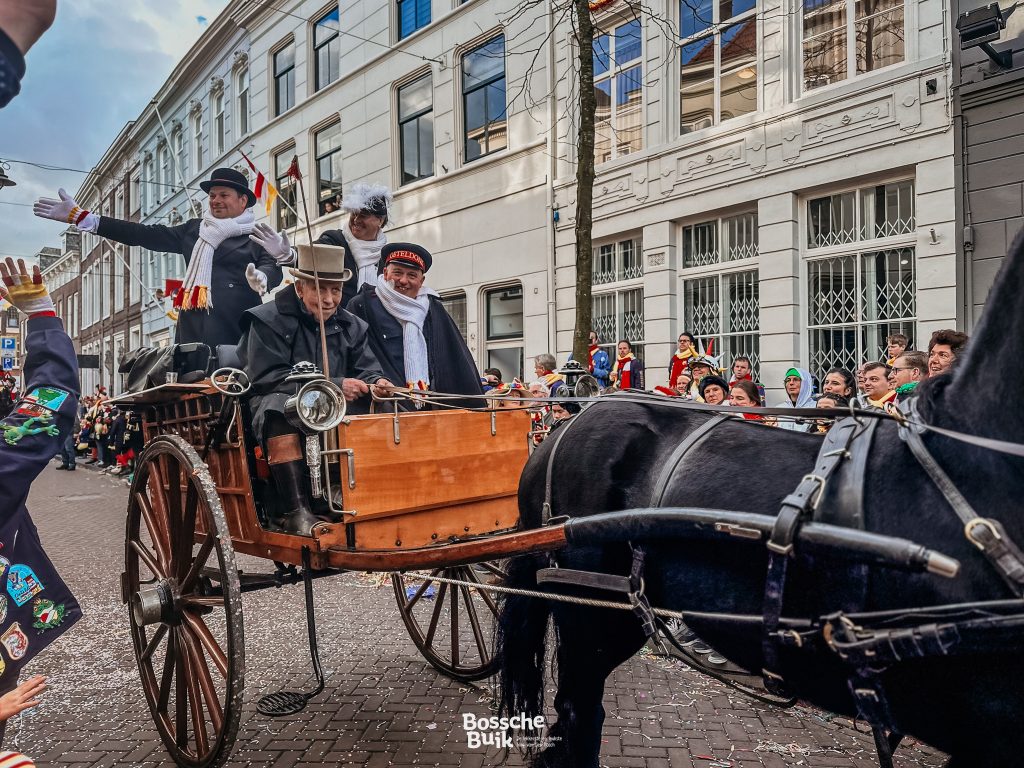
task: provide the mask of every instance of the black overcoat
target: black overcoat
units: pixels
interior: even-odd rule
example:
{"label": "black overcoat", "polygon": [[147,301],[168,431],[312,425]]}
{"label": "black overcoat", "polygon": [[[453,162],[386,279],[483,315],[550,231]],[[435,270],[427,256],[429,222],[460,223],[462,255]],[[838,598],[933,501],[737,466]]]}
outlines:
{"label": "black overcoat", "polygon": [[[318,323],[302,305],[293,287],[286,287],[276,294],[274,300],[246,312],[242,319],[242,336],[237,350],[243,366],[252,383],[251,403],[254,434],[262,440],[266,414],[271,411],[283,414],[286,400],[297,392],[298,384],[284,382],[296,362],[312,362],[322,369],[322,353]],[[325,324],[331,379],[340,385],[343,378],[357,378],[371,384],[383,376],[379,362],[369,346],[366,323],[340,308]],[[352,412],[368,412],[368,403],[359,402],[348,404]]]}
{"label": "black overcoat", "polygon": [[[483,391],[477,366],[457,326],[445,309],[439,298],[432,296],[423,329],[427,350],[430,389],[437,392],[470,395],[482,395]],[[398,386],[407,383],[404,360],[403,331],[400,323],[384,308],[374,286],[364,284],[350,303],[348,310],[369,325],[370,346],[382,365],[385,375]],[[485,401],[469,399],[445,402],[461,407],[481,407]]]}
{"label": "black overcoat", "polygon": [[[211,296],[213,305],[210,310],[192,310],[180,312],[176,330],[176,342],[180,344],[194,342],[206,343],[213,352],[218,344],[237,344],[241,334],[240,320],[245,311],[260,304],[262,299],[249,285],[245,276],[246,267],[250,262],[267,275],[269,291],[281,283],[282,273],[274,258],[247,236],[228,238],[214,251],[211,278]],[[102,216],[97,231],[99,236],[130,245],[136,245],[155,251],[181,254],[188,266],[193,248],[198,239],[201,220],[197,218],[176,226],[145,225]]]}

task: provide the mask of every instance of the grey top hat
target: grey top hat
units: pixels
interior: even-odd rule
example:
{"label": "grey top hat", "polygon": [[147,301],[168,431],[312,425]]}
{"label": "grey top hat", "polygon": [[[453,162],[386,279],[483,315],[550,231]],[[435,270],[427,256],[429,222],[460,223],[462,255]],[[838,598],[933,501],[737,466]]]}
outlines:
{"label": "grey top hat", "polygon": [[296,266],[288,270],[294,277],[312,280],[318,277],[320,281],[345,282],[351,279],[353,272],[345,266],[346,249],[341,246],[318,244],[301,244],[296,246],[298,254]]}

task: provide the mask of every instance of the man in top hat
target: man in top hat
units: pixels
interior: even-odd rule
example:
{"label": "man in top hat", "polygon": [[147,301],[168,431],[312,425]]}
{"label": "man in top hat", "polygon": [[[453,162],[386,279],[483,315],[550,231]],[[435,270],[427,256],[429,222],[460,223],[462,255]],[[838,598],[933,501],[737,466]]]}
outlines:
{"label": "man in top hat", "polygon": [[[345,252],[341,247],[318,245],[299,245],[297,266],[289,270],[296,279],[294,286],[277,291],[273,300],[247,311],[241,319],[242,333],[237,352],[252,383],[251,407],[253,432],[261,443],[282,503],[279,526],[287,531],[309,535],[311,527],[318,522],[310,507],[310,495],[299,430],[288,423],[284,415],[285,401],[297,392],[299,383],[285,381],[296,362],[310,362],[324,372],[319,320],[324,323],[330,377],[343,391],[351,407],[367,397],[371,386],[390,387],[369,344],[366,323],[340,307],[343,284],[351,278],[351,271],[344,266]],[[319,276],[319,293],[314,279]]]}
{"label": "man in top hat", "polygon": [[236,344],[240,334],[239,320],[246,310],[259,304],[263,293],[281,282],[281,265],[291,263],[293,256],[286,237],[270,231],[271,237],[254,228],[254,217],[251,209],[257,200],[243,175],[232,168],[218,168],[200,186],[208,195],[208,203],[202,218],[191,219],[178,226],[145,225],[94,214],[82,208],[61,188],[58,200],[43,198],[34,204],[34,215],[55,220],[121,243],[140,246],[154,251],[181,253],[187,266],[184,282],[173,303],[179,312],[176,333],[176,343],[202,342],[213,350],[220,344]]}
{"label": "man in top hat", "polygon": [[366,283],[375,283],[382,249],[388,241],[381,230],[388,223],[392,194],[385,185],[360,182],[354,185],[341,201],[341,208],[349,214],[340,229],[324,231],[315,242],[329,245],[340,246],[346,249],[345,267],[352,271],[352,277],[345,283],[341,307],[346,308],[361,286]]}
{"label": "man in top hat", "polygon": [[[455,323],[445,310],[436,291],[425,285],[425,276],[432,264],[431,254],[423,247],[408,243],[394,243],[383,246],[378,269],[379,275],[375,283],[364,283],[348,306],[348,310],[368,324],[370,345],[388,378],[399,386],[451,394],[482,395],[482,390],[478,370],[464,339]],[[465,407],[480,405],[482,400],[445,400],[447,404]]]}

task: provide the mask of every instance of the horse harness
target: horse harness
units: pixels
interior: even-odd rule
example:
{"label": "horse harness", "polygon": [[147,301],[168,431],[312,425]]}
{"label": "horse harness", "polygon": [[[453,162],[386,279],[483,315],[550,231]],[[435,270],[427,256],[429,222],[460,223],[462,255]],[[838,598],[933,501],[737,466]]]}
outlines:
{"label": "horse harness", "polygon": [[[779,666],[783,648],[811,648],[821,639],[851,670],[847,682],[860,716],[871,726],[881,767],[893,768],[892,755],[902,737],[890,711],[881,676],[890,665],[910,659],[1011,649],[1024,650],[1024,554],[1008,536],[999,521],[978,515],[924,445],[920,434],[927,429],[955,438],[964,436],[918,422],[915,399],[909,400],[906,418],[897,417],[900,437],[963,523],[965,537],[976,546],[1018,599],[868,613],[834,612],[815,621],[783,619],[783,599],[789,560],[795,556],[797,538],[803,523],[815,521],[864,530],[864,490],[868,456],[879,419],[854,416],[839,420],[826,435],[813,469],[784,500],[767,541],[768,563],[760,620],[764,686],[772,695],[789,697]],[[646,635],[660,645],[659,625],[643,592],[644,549],[630,541],[633,558],[629,577],[560,568],[551,554],[551,567],[538,570],[537,584],[573,585],[626,595]],[[717,414],[696,428],[675,448],[655,482],[650,507],[662,506],[670,481],[687,454],[706,440],[715,428],[737,416]],[[561,440],[577,419],[563,426],[548,457],[542,518],[546,526],[568,518],[552,516],[553,464]],[[1021,446],[984,437],[964,441],[1021,457]],[[853,566],[860,571],[850,603],[863,605],[867,587],[867,565]],[[754,618],[720,614],[691,614],[700,617],[747,623]],[[827,491],[831,503],[821,506]]]}

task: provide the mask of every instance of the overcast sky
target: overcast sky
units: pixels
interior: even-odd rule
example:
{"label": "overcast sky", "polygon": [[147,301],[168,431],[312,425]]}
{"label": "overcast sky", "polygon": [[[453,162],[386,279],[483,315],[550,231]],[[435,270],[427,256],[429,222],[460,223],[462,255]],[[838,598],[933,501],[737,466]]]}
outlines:
{"label": "overcast sky", "polygon": [[56,23],[27,55],[27,71],[21,94],[0,112],[0,158],[12,163],[8,173],[19,185],[0,190],[0,254],[31,255],[43,246],[58,245],[61,224],[33,217],[30,205],[39,196],[55,197],[61,185],[73,194],[85,177],[82,173],[43,170],[12,161],[21,160],[88,171],[97,162],[127,122],[135,119],[205,28],[227,4],[228,0],[59,0]]}

